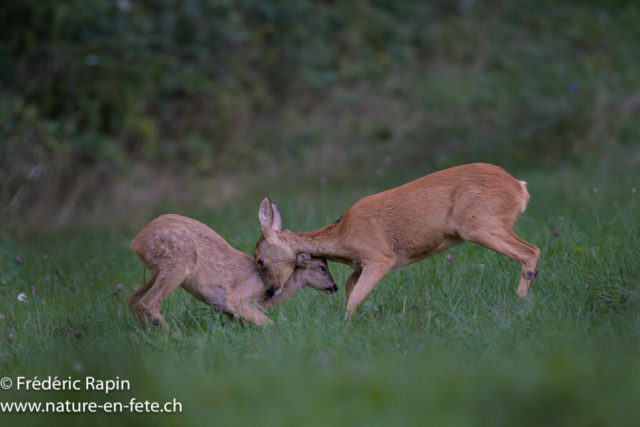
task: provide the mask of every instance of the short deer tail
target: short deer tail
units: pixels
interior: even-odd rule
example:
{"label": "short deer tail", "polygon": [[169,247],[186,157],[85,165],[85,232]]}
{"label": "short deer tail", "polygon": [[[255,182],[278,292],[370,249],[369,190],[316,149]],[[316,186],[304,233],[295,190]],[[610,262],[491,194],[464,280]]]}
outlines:
{"label": "short deer tail", "polygon": [[131,241],[129,246],[130,248],[137,256],[142,262],[145,266],[150,267],[145,256],[144,257],[145,252],[142,247],[143,243],[140,238],[140,235],[137,236]]}
{"label": "short deer tail", "polygon": [[523,195],[522,193],[523,197],[521,203],[520,214],[524,212],[527,206],[530,196],[526,186],[528,184],[524,181],[518,181],[520,184],[522,189]]}
{"label": "short deer tail", "polygon": [[139,247],[138,236],[135,237],[137,238],[135,238],[131,241],[129,246],[132,251],[137,254],[138,252]]}

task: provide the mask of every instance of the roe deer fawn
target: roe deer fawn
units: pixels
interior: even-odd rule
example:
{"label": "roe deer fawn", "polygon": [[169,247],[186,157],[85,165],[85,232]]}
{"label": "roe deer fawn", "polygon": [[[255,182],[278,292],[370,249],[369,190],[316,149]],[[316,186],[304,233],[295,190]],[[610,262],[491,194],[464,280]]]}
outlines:
{"label": "roe deer fawn", "polygon": [[162,300],[180,286],[199,300],[227,314],[237,315],[258,325],[271,324],[271,320],[263,314],[263,309],[273,306],[287,299],[306,285],[330,294],[338,290],[329,270],[326,260],[322,258],[313,258],[302,268],[295,269],[285,285],[282,293],[270,298],[275,289],[265,290],[261,269],[251,257],[229,245],[224,239],[207,226],[195,220],[174,214],[168,214],[151,221],[132,241],[130,246],[146,267],[152,270],[152,275],[146,283],[127,297],[127,303],[132,313],[144,327],[148,324],[147,317],[156,325],[162,323],[167,330],[169,326],[159,311]]}
{"label": "roe deer fawn", "polygon": [[262,268],[266,284],[280,289],[296,266],[304,266],[310,259],[309,255],[325,257],[329,260],[349,265],[355,270],[346,280],[347,318],[389,269],[406,265],[428,258],[463,241],[474,242],[518,261],[522,268],[517,292],[521,297],[527,293],[536,275],[540,249],[523,240],[511,229],[518,216],[525,210],[529,197],[525,182],[516,180],[501,168],[490,164],[477,163],[455,167],[431,174],[396,188],[363,198],[346,211],[340,219],[318,230],[300,233],[280,232],[281,218],[276,205],[272,205],[268,197],[263,198],[259,211],[262,234],[256,245],[254,257]]}

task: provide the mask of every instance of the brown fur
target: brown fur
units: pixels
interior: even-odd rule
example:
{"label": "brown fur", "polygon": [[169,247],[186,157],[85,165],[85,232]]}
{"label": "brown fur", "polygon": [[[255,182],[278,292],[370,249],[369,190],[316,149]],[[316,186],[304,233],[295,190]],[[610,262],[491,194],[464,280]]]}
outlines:
{"label": "brown fur", "polygon": [[258,325],[273,323],[263,313],[264,309],[275,305],[287,299],[306,285],[330,293],[337,290],[325,259],[313,257],[307,267],[295,269],[283,288],[283,292],[272,298],[267,297],[260,269],[251,257],[235,249],[209,227],[195,220],[177,215],[170,214],[161,216],[148,224],[132,241],[130,246],[146,267],[152,270],[152,275],[145,285],[131,294],[127,299],[130,310],[143,326],[147,326],[147,316],[155,324],[162,323],[168,330],[168,325],[159,310],[162,300],[180,286],[199,300],[221,311],[231,315],[235,314]]}
{"label": "brown fur", "polygon": [[478,163],[451,168],[431,174],[396,188],[363,198],[346,211],[341,219],[318,230],[304,233],[283,233],[269,227],[269,221],[281,222],[279,212],[272,208],[269,198],[263,199],[260,210],[262,233],[254,253],[256,259],[263,258],[265,265],[265,281],[279,287],[298,264],[296,255],[303,253],[325,257],[331,261],[348,264],[355,270],[349,277],[346,284],[348,316],[389,269],[417,262],[441,252],[463,241],[474,242],[516,260],[522,268],[518,289],[518,295],[525,295],[531,287],[540,253],[538,248],[520,239],[510,228],[526,207],[529,197],[524,181],[518,181],[501,168],[493,165]]}

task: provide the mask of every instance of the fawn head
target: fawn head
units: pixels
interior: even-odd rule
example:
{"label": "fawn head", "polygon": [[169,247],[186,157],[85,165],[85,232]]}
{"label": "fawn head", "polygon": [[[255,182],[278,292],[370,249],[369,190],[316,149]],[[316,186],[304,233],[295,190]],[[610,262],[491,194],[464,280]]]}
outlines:
{"label": "fawn head", "polygon": [[294,281],[294,282],[303,286],[308,286],[314,289],[330,294],[337,292],[338,288],[332,276],[326,259],[322,257],[311,257],[311,260],[309,264],[306,268],[298,268],[294,270],[291,277]]}
{"label": "fawn head", "polygon": [[256,245],[254,257],[262,271],[265,285],[265,291],[269,294],[277,295],[281,292],[284,285],[296,267],[308,268],[312,259],[308,253],[297,254],[288,244],[280,239],[278,235],[282,227],[282,220],[277,205],[272,203],[268,197],[264,197],[261,203],[259,211],[259,217],[261,228],[261,236]]}

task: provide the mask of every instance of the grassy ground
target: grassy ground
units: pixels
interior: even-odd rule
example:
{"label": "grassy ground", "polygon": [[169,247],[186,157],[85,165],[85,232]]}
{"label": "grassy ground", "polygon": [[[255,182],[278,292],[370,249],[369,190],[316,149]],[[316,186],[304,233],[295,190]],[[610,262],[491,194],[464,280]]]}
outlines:
{"label": "grassy ground", "polygon": [[[138,229],[138,224],[115,229],[68,229],[34,239],[3,236],[0,246],[0,337],[0,377],[37,377],[127,379],[132,383],[130,392],[30,392],[0,391],[0,401],[113,401],[148,400],[162,402],[178,399],[184,410],[179,414],[0,415],[2,421],[110,425],[116,420],[176,426],[207,422],[217,425],[350,425],[354,426],[425,425],[634,425],[640,414],[636,400],[640,391],[639,326],[640,293],[639,196],[630,190],[639,184],[629,175],[555,171],[515,175],[528,181],[533,200],[514,228],[522,237],[541,248],[543,254],[534,288],[525,300],[515,296],[519,267],[512,261],[471,243],[450,249],[451,262],[443,255],[387,274],[361,306],[354,321],[344,323],[344,282],[350,269],[337,263],[330,266],[342,291],[333,297],[307,290],[268,313],[277,326],[268,329],[246,328],[197,302],[180,289],[168,297],[161,310],[176,330],[167,337],[156,330],[139,331],[124,301],[126,294],[143,282],[143,268],[126,246]],[[315,228],[335,219],[357,198],[406,180],[400,177],[373,180],[367,188],[347,189],[331,182],[308,184],[308,192],[282,190],[271,197],[279,203],[286,226],[296,230]],[[214,212],[180,212],[202,220],[243,251],[251,253],[259,232],[257,213],[259,195],[241,204]],[[16,300],[20,292],[28,294],[29,304]],[[70,327],[81,332],[81,339],[68,334]],[[112,293],[118,282],[124,286],[119,296]]]}

